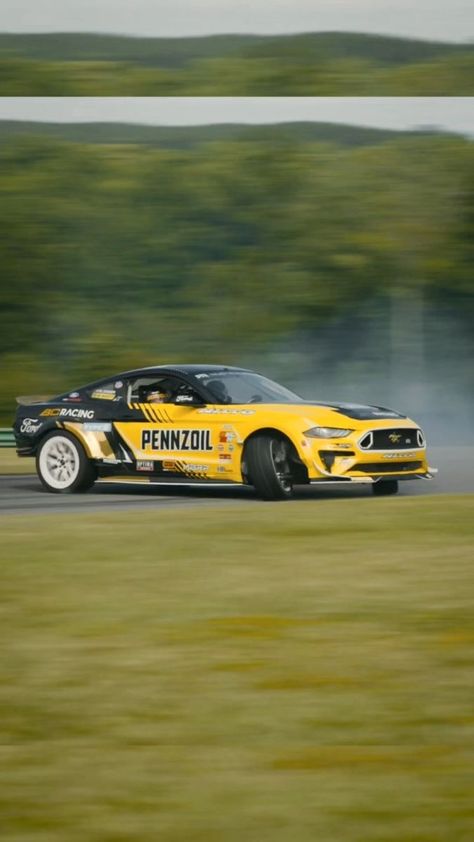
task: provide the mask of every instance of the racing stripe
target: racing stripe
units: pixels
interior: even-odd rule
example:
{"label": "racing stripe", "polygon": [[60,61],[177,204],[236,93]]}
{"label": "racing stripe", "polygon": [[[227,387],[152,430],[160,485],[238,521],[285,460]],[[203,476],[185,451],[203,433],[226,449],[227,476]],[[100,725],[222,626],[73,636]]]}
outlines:
{"label": "racing stripe", "polygon": [[155,419],[151,413],[149,407],[145,404],[140,404],[139,407],[145,416],[149,421],[153,422],[156,420]]}
{"label": "racing stripe", "polygon": [[159,411],[156,407],[152,405],[148,405],[148,409],[154,420],[162,423],[163,419]]}

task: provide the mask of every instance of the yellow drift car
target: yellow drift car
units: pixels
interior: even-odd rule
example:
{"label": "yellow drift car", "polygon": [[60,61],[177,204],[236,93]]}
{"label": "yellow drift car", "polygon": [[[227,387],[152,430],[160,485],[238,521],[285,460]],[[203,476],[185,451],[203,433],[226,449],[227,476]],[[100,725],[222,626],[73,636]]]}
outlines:
{"label": "yellow drift car", "polygon": [[97,478],[150,483],[217,483],[250,484],[264,500],[289,499],[296,484],[337,483],[370,483],[377,496],[396,493],[399,480],[431,479],[434,471],[427,464],[424,434],[414,421],[390,409],[376,406],[309,402],[259,374],[240,368],[211,365],[181,365],[153,367],[124,372],[47,400],[20,399],[14,428],[19,456],[35,456],[38,475],[48,491],[59,493],[83,491],[91,486]]}

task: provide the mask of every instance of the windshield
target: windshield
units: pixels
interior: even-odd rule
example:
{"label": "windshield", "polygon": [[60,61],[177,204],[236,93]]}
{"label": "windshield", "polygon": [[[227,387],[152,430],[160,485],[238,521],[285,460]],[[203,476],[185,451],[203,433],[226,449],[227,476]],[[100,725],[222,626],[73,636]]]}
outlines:
{"label": "windshield", "polygon": [[196,374],[197,379],[204,385],[215,398],[216,403],[231,404],[266,403],[283,403],[290,404],[302,402],[302,398],[280,385],[260,375],[251,372],[231,371],[223,370]]}

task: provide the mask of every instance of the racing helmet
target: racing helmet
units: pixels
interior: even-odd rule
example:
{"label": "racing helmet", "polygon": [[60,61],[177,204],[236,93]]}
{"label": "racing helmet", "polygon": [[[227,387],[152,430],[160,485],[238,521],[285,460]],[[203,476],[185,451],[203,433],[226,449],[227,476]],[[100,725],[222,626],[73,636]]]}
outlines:
{"label": "racing helmet", "polygon": [[148,392],[146,398],[146,402],[151,403],[164,403],[168,401],[168,393],[162,389],[156,387],[152,387]]}
{"label": "racing helmet", "polygon": [[216,399],[218,403],[230,403],[230,397],[226,387],[223,381],[219,380],[209,380],[206,385],[207,388]]}

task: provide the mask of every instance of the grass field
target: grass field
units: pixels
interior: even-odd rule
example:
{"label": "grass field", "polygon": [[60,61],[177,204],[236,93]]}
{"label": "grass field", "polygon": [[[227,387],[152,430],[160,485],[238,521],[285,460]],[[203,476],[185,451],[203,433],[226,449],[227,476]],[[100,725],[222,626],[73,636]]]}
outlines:
{"label": "grass field", "polygon": [[220,507],[92,515],[2,518],[1,578],[3,641],[0,717],[3,751],[0,778],[2,842],[355,842],[469,842],[473,838],[471,781],[473,725],[472,646],[474,639],[472,580],[474,496],[440,496],[423,498],[307,501],[284,504],[255,503]]}
{"label": "grass field", "polygon": [[0,448],[0,475],[5,474],[30,474],[35,472],[35,460],[31,458],[20,458],[17,456],[14,448]]}

